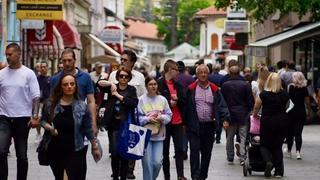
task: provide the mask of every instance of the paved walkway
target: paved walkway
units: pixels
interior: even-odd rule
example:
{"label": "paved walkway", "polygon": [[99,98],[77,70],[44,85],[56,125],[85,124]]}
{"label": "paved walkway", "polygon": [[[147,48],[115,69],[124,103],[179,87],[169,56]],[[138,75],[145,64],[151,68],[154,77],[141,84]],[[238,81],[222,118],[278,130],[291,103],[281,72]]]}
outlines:
{"label": "paved walkway", "polygon": [[[299,161],[295,159],[285,159],[285,175],[283,179],[294,180],[320,180],[320,125],[309,125],[305,127],[303,134],[302,160]],[[216,179],[217,180],[231,180],[250,179],[248,180],[265,179],[262,172],[253,172],[253,176],[243,177],[242,168],[236,160],[234,165],[228,165],[226,161],[225,146],[225,139],[222,139],[222,143],[214,145],[210,168],[209,169],[209,175],[208,180]],[[104,150],[104,155],[101,161],[97,165],[92,158],[91,153],[88,153],[88,163],[87,180],[106,180],[111,179],[111,164],[109,156],[106,155],[107,149],[107,135],[100,132],[99,137],[102,143]],[[54,179],[50,168],[46,166],[39,166],[38,164],[36,150],[37,145],[33,142],[35,138],[35,130],[30,131],[28,157],[29,155],[29,167],[28,180],[52,180]],[[9,157],[9,180],[15,180],[16,168],[14,148],[11,146],[11,154]],[[141,163],[139,160],[136,164],[135,176],[137,180],[142,180],[142,170]],[[185,163],[185,176],[189,179],[191,179],[190,174],[190,163],[188,159]],[[172,179],[175,180],[176,172],[173,158],[171,158],[171,175]],[[164,179],[162,170],[158,179],[160,180]],[[173,156],[173,146],[171,146],[171,157]]]}

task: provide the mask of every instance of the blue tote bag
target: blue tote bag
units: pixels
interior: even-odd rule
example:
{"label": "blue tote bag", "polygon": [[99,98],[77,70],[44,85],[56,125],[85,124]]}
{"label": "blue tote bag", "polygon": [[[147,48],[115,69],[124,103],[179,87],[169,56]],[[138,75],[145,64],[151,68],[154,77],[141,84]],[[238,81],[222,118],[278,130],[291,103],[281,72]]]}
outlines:
{"label": "blue tote bag", "polygon": [[131,112],[129,112],[128,119],[127,121],[123,121],[121,124],[119,132],[118,142],[118,146],[117,147],[119,155],[124,158],[127,159],[137,160],[142,159],[145,150],[147,146],[151,136],[151,131],[148,129],[132,123],[132,119]]}

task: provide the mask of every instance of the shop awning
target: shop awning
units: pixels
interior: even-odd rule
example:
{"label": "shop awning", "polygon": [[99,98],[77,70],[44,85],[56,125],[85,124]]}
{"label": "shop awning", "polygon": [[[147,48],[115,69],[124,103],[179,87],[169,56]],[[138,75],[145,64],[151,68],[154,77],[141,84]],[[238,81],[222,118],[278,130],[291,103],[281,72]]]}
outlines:
{"label": "shop awning", "polygon": [[77,31],[76,28],[67,22],[63,20],[58,20],[53,22],[54,26],[55,26],[61,35],[63,39],[64,47],[67,48],[67,47],[70,48],[82,49],[81,41],[80,39],[80,35]]}
{"label": "shop awning", "polygon": [[314,36],[315,35],[320,34],[320,21],[318,22],[317,22],[300,27],[290,29],[274,35],[264,38],[253,43],[250,43],[249,46],[256,47],[265,47],[274,46],[284,42],[292,41],[296,41],[302,39],[303,39]]}
{"label": "shop awning", "polygon": [[113,56],[107,55],[101,55],[103,56],[99,56],[93,57],[87,60],[88,65],[89,64],[93,64],[98,61],[100,61],[102,63],[107,64],[116,63],[120,63],[117,60],[117,58]]}
{"label": "shop awning", "polygon": [[100,39],[94,35],[92,34],[87,34],[88,38],[92,40],[92,41],[100,46],[106,51],[112,55],[112,56],[119,57],[121,56],[118,52],[113,49],[106,44]]}

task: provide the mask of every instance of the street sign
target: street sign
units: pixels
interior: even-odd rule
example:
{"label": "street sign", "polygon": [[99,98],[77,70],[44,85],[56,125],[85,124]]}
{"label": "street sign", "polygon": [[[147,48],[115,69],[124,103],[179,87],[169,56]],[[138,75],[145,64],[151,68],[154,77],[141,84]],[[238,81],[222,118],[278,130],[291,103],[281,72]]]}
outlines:
{"label": "street sign", "polygon": [[52,45],[53,43],[53,22],[51,21],[45,21],[45,26],[41,29],[28,29],[27,32],[28,38],[27,40],[29,45]]}
{"label": "street sign", "polygon": [[242,8],[232,7],[234,8],[228,7],[227,10],[227,18],[233,19],[231,18],[241,19],[245,19],[246,17],[246,10]]}
{"label": "street sign", "polygon": [[52,20],[62,20],[63,18],[63,4],[64,0],[17,0],[17,8],[16,15],[18,19],[33,19]]}
{"label": "street sign", "polygon": [[246,33],[250,32],[250,21],[246,20],[225,20],[225,32],[243,33]]}

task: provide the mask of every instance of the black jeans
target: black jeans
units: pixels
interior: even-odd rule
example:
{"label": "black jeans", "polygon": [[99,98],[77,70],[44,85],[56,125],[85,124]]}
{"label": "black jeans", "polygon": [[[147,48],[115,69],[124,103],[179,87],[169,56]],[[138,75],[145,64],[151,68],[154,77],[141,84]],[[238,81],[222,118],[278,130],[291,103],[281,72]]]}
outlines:
{"label": "black jeans", "polygon": [[[119,131],[112,131],[114,130],[110,131],[110,144],[112,149],[111,150],[111,163],[113,178],[115,180],[119,179],[119,175],[121,180],[126,180],[127,173],[128,169],[128,160],[121,157],[118,152],[117,149],[117,144],[119,133]],[[119,173],[120,171],[120,175]]]}
{"label": "black jeans", "polygon": [[175,153],[175,157],[176,169],[178,177],[184,177],[184,173],[183,156],[184,155],[183,150],[183,133],[184,135],[183,129],[183,125],[181,124],[175,125],[170,124],[166,125],[166,137],[164,141],[163,152],[163,170],[165,178],[166,179],[170,179],[170,161],[169,157],[170,141],[171,136],[172,136],[174,147]]}
{"label": "black jeans", "polygon": [[290,122],[289,120],[288,135],[287,137],[288,151],[292,152],[291,151],[293,145],[293,141],[295,140],[296,150],[300,152],[302,145],[302,135],[304,124],[306,117],[302,117],[296,116],[297,117],[291,116],[289,116]]}
{"label": "black jeans", "polygon": [[[200,123],[199,135],[193,132],[188,132],[190,145],[190,159],[191,175],[192,179],[206,179],[208,176],[208,170],[211,158],[213,146],[215,139],[215,132],[214,123],[212,122],[209,122],[205,123]],[[200,155],[201,157],[201,162],[200,159]]]}
{"label": "black jeans", "polygon": [[65,169],[69,180],[85,180],[86,178],[86,174],[87,168],[86,157],[88,145],[84,148],[79,151],[67,152],[56,151],[52,152],[51,153],[49,149],[50,162],[50,166],[53,173],[55,177],[55,180],[63,180],[64,175],[64,171]]}
{"label": "black jeans", "polygon": [[31,117],[25,117],[11,118],[3,116],[0,116],[0,180],[7,180],[8,176],[8,162],[7,158],[11,141],[13,137],[15,146],[17,161],[17,180],[27,180],[28,165],[27,150],[28,140],[28,136],[30,128],[28,127],[28,123]]}

